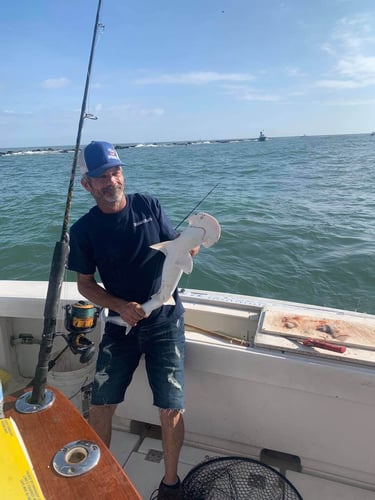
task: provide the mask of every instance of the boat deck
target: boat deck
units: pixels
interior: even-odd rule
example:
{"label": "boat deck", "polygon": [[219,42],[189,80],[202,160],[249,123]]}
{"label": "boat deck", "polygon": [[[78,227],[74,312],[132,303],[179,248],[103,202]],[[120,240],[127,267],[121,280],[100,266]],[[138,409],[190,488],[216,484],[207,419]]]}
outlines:
{"label": "boat deck", "polygon": [[[297,489],[305,500],[369,500],[375,498],[375,442],[372,430],[375,413],[375,343],[375,316],[238,295],[188,290],[181,290],[185,308],[186,360],[186,438],[181,454],[179,471],[181,479],[194,467],[207,457],[228,456],[241,456],[264,461],[264,449],[299,459],[302,467],[292,467],[293,463],[265,462],[279,469]],[[125,398],[116,411],[111,451],[145,500],[156,490],[163,475],[163,461],[157,408],[153,406],[143,358]],[[36,282],[2,282],[4,289],[0,302],[0,367],[13,375],[6,392],[10,393],[28,385],[35,371],[47,284]],[[84,368],[67,350],[68,361],[62,357],[50,373],[49,384],[61,390],[73,402],[93,374],[94,362]],[[304,338],[311,338],[346,347],[345,353],[303,345]],[[64,292],[62,306],[80,299],[74,283]],[[53,358],[66,346],[60,335],[55,338]],[[99,324],[89,337],[98,345],[103,325]],[[58,319],[57,331],[63,331],[63,320]]]}
{"label": "boat deck", "polygon": [[[157,426],[144,427],[139,434],[119,429],[115,425],[113,432],[111,450],[113,454],[135,486],[144,500],[149,500],[153,492],[158,486],[163,474],[162,448]],[[310,474],[288,470],[284,474],[299,492],[304,500],[374,500],[375,492],[340,483]],[[179,472],[181,479],[195,466],[208,458],[226,455],[225,450],[218,451],[214,449],[200,448],[186,440],[181,452],[179,466]],[[256,459],[260,457],[249,457]]]}
{"label": "boat deck", "polygon": [[[153,424],[124,419],[115,414],[113,423],[112,438],[110,450],[137,490],[143,500],[150,500],[157,489],[164,472],[163,457],[160,426]],[[359,487],[354,484],[335,481],[331,473],[325,477],[321,470],[318,474],[311,469],[298,471],[292,463],[280,461],[278,466],[272,459],[263,461],[274,468],[288,479],[301,495],[304,500],[365,500],[375,500],[375,490]],[[210,445],[200,443],[200,436],[190,433],[187,427],[184,444],[181,451],[179,465],[179,474],[182,481],[192,468],[204,461],[211,458],[225,456],[240,456],[260,461],[259,449],[244,445],[241,454],[234,452],[230,441],[217,440]],[[12,392],[16,389],[27,386],[30,380],[19,377],[13,379],[8,387]]]}

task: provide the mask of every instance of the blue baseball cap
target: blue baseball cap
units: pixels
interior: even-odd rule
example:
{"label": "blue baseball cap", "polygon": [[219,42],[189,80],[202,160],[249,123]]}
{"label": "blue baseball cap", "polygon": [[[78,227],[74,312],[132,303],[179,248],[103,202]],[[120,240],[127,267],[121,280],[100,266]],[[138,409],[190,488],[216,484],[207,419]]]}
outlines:
{"label": "blue baseball cap", "polygon": [[108,169],[124,165],[121,161],[115,148],[111,143],[100,141],[93,141],[80,152],[79,163],[82,175],[87,175],[91,177],[98,177]]}

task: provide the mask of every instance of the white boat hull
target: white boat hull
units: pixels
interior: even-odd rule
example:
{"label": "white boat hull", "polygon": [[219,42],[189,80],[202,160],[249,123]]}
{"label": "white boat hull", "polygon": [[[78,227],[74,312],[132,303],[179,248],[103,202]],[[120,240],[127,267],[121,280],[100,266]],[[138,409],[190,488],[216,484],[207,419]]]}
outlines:
{"label": "white boat hull", "polygon": [[[195,446],[212,449],[221,454],[245,455],[258,460],[267,450],[280,458],[280,467],[305,498],[324,498],[303,495],[319,480],[335,483],[340,494],[328,498],[346,498],[342,491],[351,494],[354,487],[355,498],[368,499],[375,497],[375,440],[372,428],[375,421],[375,352],[371,349],[348,348],[345,354],[303,347],[300,342],[262,332],[263,311],[284,308],[287,313],[298,309],[301,313],[318,316],[323,313],[366,322],[371,326],[375,320],[374,316],[245,296],[188,290],[181,293],[185,308],[187,348],[186,355],[186,441]],[[0,368],[10,371],[15,381],[19,380],[27,359],[34,367],[37,353],[37,345],[11,345],[10,337],[29,332],[36,338],[42,331],[42,319],[47,283],[4,281],[0,283]],[[144,370],[141,366],[137,371],[124,403],[119,406],[114,420],[119,428],[130,421],[158,424],[158,413],[151,405],[151,395]],[[81,299],[74,283],[67,283],[62,294],[62,305]],[[103,325],[99,324],[93,337],[98,343]],[[232,343],[220,336],[234,337]],[[293,466],[300,462],[300,472]],[[56,349],[61,340],[56,337]],[[250,345],[238,345],[245,341]]]}

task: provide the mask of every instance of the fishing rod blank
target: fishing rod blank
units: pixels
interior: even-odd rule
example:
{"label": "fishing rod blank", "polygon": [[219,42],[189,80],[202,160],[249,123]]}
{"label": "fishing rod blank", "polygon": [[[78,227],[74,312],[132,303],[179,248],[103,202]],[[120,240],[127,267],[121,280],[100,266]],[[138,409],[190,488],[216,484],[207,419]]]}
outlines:
{"label": "fishing rod blank", "polygon": [[39,354],[38,362],[34,376],[32,393],[26,393],[17,401],[16,406],[18,410],[23,413],[33,413],[44,409],[52,403],[54,398],[53,394],[45,389],[47,383],[48,367],[53,345],[53,341],[56,334],[56,327],[61,291],[67,259],[69,251],[69,239],[68,228],[77,162],[83,126],[85,118],[91,118],[86,112],[86,106],[88,93],[90,82],[91,70],[98,30],[104,27],[99,21],[102,0],[98,0],[98,4],[86,79],[77,134],[76,142],[69,186],[62,228],[60,241],[56,243],[52,260],[45,306],[44,313],[44,326]]}

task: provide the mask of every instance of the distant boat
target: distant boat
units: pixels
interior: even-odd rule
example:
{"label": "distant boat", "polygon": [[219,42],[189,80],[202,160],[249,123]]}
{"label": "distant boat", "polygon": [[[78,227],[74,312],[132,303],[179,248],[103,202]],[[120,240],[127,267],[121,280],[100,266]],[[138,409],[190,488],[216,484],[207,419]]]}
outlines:
{"label": "distant boat", "polygon": [[371,136],[375,136],[375,132],[371,132],[370,136],[371,134]]}
{"label": "distant boat", "polygon": [[258,141],[262,141],[261,142],[266,140],[266,137],[263,131],[260,131],[259,138],[258,136]]}

